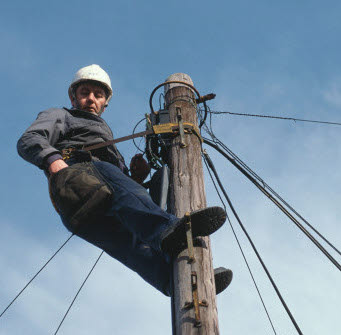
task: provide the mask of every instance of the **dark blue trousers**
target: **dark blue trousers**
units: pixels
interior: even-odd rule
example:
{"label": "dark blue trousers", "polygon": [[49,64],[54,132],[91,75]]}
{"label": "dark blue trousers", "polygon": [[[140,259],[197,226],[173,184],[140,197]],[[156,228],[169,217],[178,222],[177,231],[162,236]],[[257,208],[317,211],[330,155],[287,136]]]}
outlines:
{"label": "dark blue trousers", "polygon": [[[163,235],[178,218],[164,211],[153,202],[148,193],[143,187],[124,174],[118,167],[106,162],[92,162],[98,171],[113,191],[113,197],[111,205],[107,212],[97,218],[75,233],[80,237],[102,249],[108,254],[139,274],[145,280],[164,294],[169,295],[169,285],[171,269],[169,258],[167,255],[161,252],[160,244]],[[65,226],[72,231],[72,228],[64,221]]]}

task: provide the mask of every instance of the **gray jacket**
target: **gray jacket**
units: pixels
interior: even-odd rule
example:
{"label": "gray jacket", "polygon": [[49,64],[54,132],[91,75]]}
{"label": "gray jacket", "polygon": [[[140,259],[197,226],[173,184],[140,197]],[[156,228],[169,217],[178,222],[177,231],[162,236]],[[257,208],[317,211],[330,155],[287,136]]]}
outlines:
{"label": "gray jacket", "polygon": [[[62,158],[61,149],[72,148],[81,149],[82,147],[107,141],[113,139],[112,131],[105,121],[100,117],[91,113],[75,109],[59,108],[52,108],[40,113],[35,121],[25,132],[18,141],[17,146],[19,155],[26,160],[42,169],[47,169],[52,162],[58,159]],[[114,144],[91,152],[95,159],[109,162],[119,167],[127,174],[127,169],[124,163],[124,160]]]}

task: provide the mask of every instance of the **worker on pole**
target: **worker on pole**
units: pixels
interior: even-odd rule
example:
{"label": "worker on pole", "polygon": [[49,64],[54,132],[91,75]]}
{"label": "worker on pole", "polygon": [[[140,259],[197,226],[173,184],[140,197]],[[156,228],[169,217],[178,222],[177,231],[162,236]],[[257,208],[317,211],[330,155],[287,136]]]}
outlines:
{"label": "worker on pole", "polygon": [[[141,183],[145,180],[150,170],[148,163],[143,159],[142,155],[135,155],[130,164],[130,176],[122,156],[114,144],[90,151],[81,150],[86,146],[113,140],[113,132],[101,116],[108,105],[113,93],[109,76],[100,66],[94,64],[80,69],[72,80],[68,91],[72,108],[52,108],[40,113],[37,118],[19,139],[17,147],[20,156],[43,170],[48,178],[51,199],[65,226],[68,230],[105,251],[108,254],[136,272],[149,283],[166,295],[170,295],[170,259],[186,246],[186,219],[176,217],[164,211],[154,203]],[[217,206],[191,212],[192,229],[193,237],[210,235],[222,226],[226,217],[225,211]],[[221,267],[219,274],[225,288],[229,283],[231,274]]]}

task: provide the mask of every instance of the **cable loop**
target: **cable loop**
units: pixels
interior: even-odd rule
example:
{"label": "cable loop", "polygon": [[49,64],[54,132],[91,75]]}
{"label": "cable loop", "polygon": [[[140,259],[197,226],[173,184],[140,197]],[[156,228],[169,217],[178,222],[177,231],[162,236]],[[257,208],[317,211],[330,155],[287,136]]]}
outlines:
{"label": "cable loop", "polygon": [[160,88],[168,84],[176,83],[184,85],[190,88],[197,94],[198,98],[200,98],[200,94],[196,88],[192,85],[187,83],[188,82],[180,81],[168,81],[160,84],[154,88],[150,96],[149,102],[150,108],[152,114],[156,114],[155,113],[152,102],[153,97],[156,91]]}

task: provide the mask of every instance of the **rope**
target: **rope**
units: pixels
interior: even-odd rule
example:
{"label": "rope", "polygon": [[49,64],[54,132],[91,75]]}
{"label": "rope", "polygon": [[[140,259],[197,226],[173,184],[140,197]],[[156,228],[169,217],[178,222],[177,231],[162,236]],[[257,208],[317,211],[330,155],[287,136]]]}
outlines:
{"label": "rope", "polygon": [[39,274],[49,263],[59,252],[68,242],[72,237],[74,235],[72,234],[60,247],[52,256],[43,266],[32,278],[24,287],[15,297],[3,311],[0,315],[0,319],[3,315],[15,301],[23,292],[30,284]]}

